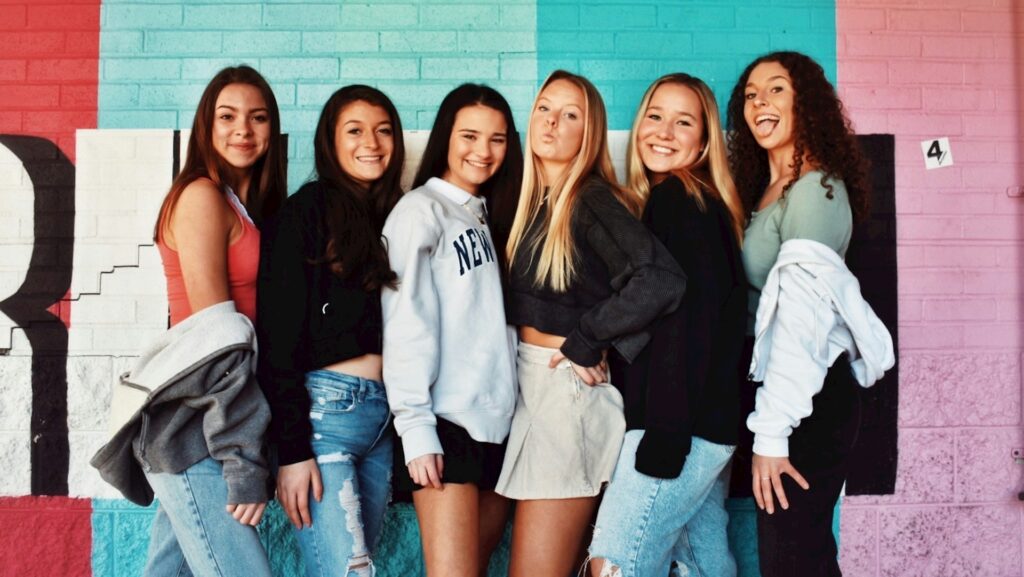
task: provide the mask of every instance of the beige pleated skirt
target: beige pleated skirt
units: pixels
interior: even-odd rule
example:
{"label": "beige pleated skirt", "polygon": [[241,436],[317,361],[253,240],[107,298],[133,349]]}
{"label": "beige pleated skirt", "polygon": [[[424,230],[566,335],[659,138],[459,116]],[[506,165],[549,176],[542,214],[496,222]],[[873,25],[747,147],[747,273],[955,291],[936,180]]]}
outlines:
{"label": "beige pleated skirt", "polygon": [[495,491],[503,496],[517,500],[536,499],[557,499],[596,496],[610,479],[616,463],[625,432],[624,404],[621,394],[609,382],[589,387],[576,374],[566,359],[554,369],[549,368],[548,363],[557,350],[520,342],[518,348],[518,370],[519,392],[502,470]]}

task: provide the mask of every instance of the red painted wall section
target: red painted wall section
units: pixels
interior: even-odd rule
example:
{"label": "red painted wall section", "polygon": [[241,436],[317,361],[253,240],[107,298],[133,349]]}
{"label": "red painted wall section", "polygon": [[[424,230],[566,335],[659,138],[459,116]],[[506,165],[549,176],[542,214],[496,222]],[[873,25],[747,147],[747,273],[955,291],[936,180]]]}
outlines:
{"label": "red painted wall section", "polygon": [[0,541],[0,577],[87,577],[91,575],[91,500],[60,497],[20,497],[16,498],[0,498],[0,526],[2,530]]}
{"label": "red painted wall section", "polygon": [[79,128],[93,128],[97,127],[100,5],[99,0],[53,3],[43,0],[20,1],[0,0],[0,133],[33,135],[51,139],[73,162],[75,157],[74,131]]}

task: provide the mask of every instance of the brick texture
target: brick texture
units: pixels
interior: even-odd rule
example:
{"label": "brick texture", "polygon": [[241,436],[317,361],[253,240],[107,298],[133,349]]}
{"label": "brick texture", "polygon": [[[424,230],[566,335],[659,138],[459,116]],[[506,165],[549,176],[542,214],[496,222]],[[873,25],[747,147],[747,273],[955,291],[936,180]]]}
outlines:
{"label": "brick texture", "polygon": [[[3,2],[0,9],[0,134],[33,134],[56,142],[68,157],[74,160],[74,132],[76,128],[96,127],[100,11],[99,0],[73,4],[25,2]],[[75,99],[61,98],[62,90],[79,89]],[[65,123],[51,122],[54,117],[73,121]]]}
{"label": "brick texture", "polygon": [[[1017,256],[1022,236],[1021,199],[1007,197],[1006,188],[1020,185],[1023,123],[1019,117],[1020,45],[1024,45],[1023,6],[1014,2],[838,0],[837,31],[839,90],[856,125],[895,134],[899,262],[901,373],[899,413],[900,452],[896,494],[884,497],[857,497],[846,500],[841,557],[845,573],[869,576],[926,575],[1023,575],[1020,534],[1021,508],[1015,504],[1024,469],[1010,458],[1011,450],[1021,446],[1021,265]],[[926,171],[920,141],[949,136],[955,165]]]}

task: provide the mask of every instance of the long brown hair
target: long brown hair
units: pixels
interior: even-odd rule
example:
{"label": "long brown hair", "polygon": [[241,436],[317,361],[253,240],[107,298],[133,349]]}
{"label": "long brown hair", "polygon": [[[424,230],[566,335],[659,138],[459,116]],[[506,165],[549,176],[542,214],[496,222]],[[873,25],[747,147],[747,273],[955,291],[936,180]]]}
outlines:
{"label": "long brown hair", "polygon": [[[448,157],[451,137],[457,113],[468,106],[481,105],[501,113],[506,123],[506,153],[501,165],[494,175],[479,186],[479,195],[486,199],[490,232],[495,246],[501,247],[506,244],[514,218],[523,176],[523,155],[520,139],[509,104],[498,91],[486,85],[466,83],[455,88],[445,97],[440,106],[413,182],[413,189],[421,186],[432,177],[442,177],[448,168]],[[505,255],[498,250],[503,277],[506,269]]]}
{"label": "long brown hair", "polygon": [[[381,91],[367,85],[348,85],[334,92],[323,107],[314,136],[314,153],[316,174],[329,190],[325,202],[326,224],[328,241],[324,249],[324,257],[317,262],[327,262],[335,275],[342,279],[358,272],[363,288],[370,292],[383,286],[394,286],[397,276],[390,267],[386,250],[381,240],[381,232],[386,218],[401,196],[400,180],[405,158],[403,132],[399,115],[390,99]],[[343,170],[338,160],[335,137],[339,117],[347,105],[360,101],[382,108],[389,117],[394,143],[389,162],[381,177],[365,189]]]}
{"label": "long brown hair", "polygon": [[[558,80],[565,80],[578,87],[584,94],[585,118],[581,149],[564,173],[554,182],[544,184],[539,163],[532,150],[530,135],[532,128],[528,125],[524,156],[527,162],[515,218],[506,248],[509,263],[514,263],[518,250],[529,250],[532,258],[538,258],[537,275],[533,282],[538,286],[547,286],[560,293],[568,289],[575,272],[575,254],[571,228],[571,219],[575,205],[587,179],[596,176],[606,181],[619,201],[634,215],[639,216],[641,208],[640,198],[633,192],[619,187],[608,149],[606,110],[600,94],[594,85],[584,77],[562,70],[555,70],[545,81],[538,92],[531,109],[531,117],[537,107],[537,102],[546,87]],[[521,246],[527,230],[538,215],[545,200],[545,188],[551,208],[546,214],[544,226],[545,234],[539,236],[533,246]]]}
{"label": "long brown hair", "polygon": [[645,204],[649,197],[651,187],[649,172],[643,164],[636,141],[639,127],[645,116],[651,100],[658,87],[667,84],[677,84],[693,90],[701,104],[704,128],[703,141],[704,146],[698,158],[692,165],[672,172],[681,180],[688,194],[694,198],[700,207],[704,208],[704,193],[710,194],[722,200],[728,210],[732,230],[738,241],[742,244],[744,221],[743,209],[729,168],[725,140],[722,132],[717,103],[712,90],[700,79],[685,73],[670,73],[654,81],[646,91],[637,110],[630,135],[627,153],[627,181],[629,188],[636,192]]}
{"label": "long brown hair", "polygon": [[861,151],[843,105],[820,65],[808,56],[797,52],[781,51],[767,54],[751,62],[742,73],[731,94],[728,106],[728,119],[730,163],[747,215],[752,211],[767,187],[770,176],[767,154],[756,141],[744,117],[745,91],[750,74],[757,65],[766,62],[776,62],[783,66],[791,77],[794,95],[795,145],[793,175],[783,188],[783,196],[800,177],[804,163],[809,160],[816,163],[822,173],[821,184],[826,190],[826,197],[832,198],[832,186],[827,182],[828,178],[842,180],[845,185],[855,221],[863,220],[869,214],[870,188],[867,176],[868,164]]}
{"label": "long brown hair", "polygon": [[266,104],[270,123],[270,134],[267,151],[252,167],[253,176],[247,191],[240,191],[240,197],[246,198],[245,208],[257,226],[278,211],[286,196],[286,153],[281,132],[279,111],[276,99],[269,85],[259,72],[246,65],[221,69],[206,87],[199,101],[194,118],[185,161],[179,173],[175,178],[161,206],[154,233],[154,240],[159,238],[163,228],[169,220],[184,189],[198,178],[209,178],[221,191],[225,190],[229,182],[230,169],[227,163],[213,148],[212,133],[217,98],[226,86],[237,83],[253,86],[260,92]]}

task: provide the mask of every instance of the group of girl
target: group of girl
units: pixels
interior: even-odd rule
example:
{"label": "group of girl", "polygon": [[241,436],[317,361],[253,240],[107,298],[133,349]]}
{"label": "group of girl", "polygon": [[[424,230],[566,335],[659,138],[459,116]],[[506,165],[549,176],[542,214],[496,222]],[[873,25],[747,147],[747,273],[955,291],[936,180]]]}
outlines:
{"label": "group of girl", "polygon": [[[243,65],[218,72],[200,99],[185,164],[162,209],[156,234],[168,279],[172,325],[207,306],[229,300],[255,323],[259,346],[257,377],[272,414],[268,436],[280,504],[294,526],[308,575],[369,575],[391,490],[412,494],[428,576],[483,576],[515,502],[509,575],[567,576],[580,568],[588,540],[592,575],[726,575],[737,572],[727,544],[725,502],[731,462],[756,384],[746,382],[759,294],[785,240],[818,240],[842,256],[867,199],[864,168],[842,107],[820,66],[804,55],[784,51],[761,57],[744,70],[729,100],[727,144],[713,93],[703,81],[683,73],[659,77],[643,96],[629,137],[626,186],[618,184],[609,154],[605,108],[598,90],[582,76],[559,70],[547,77],[533,103],[523,143],[506,99],[487,85],[463,84],[442,101],[411,190],[403,194],[399,182],[405,158],[401,120],[390,99],[376,88],[355,84],[335,91],[322,110],[314,137],[315,178],[286,200],[279,112],[271,90],[256,71]],[[824,360],[828,376],[802,385],[815,431],[776,426],[790,416],[784,391],[756,395],[751,486],[758,505],[764,575],[837,575],[831,517],[859,416],[849,362]],[[255,530],[266,500],[231,504],[227,488],[191,493],[191,503],[176,504],[162,494],[147,567],[148,575],[271,575]],[[170,475],[181,486],[210,471],[197,466]],[[260,493],[262,478],[235,480]]]}

